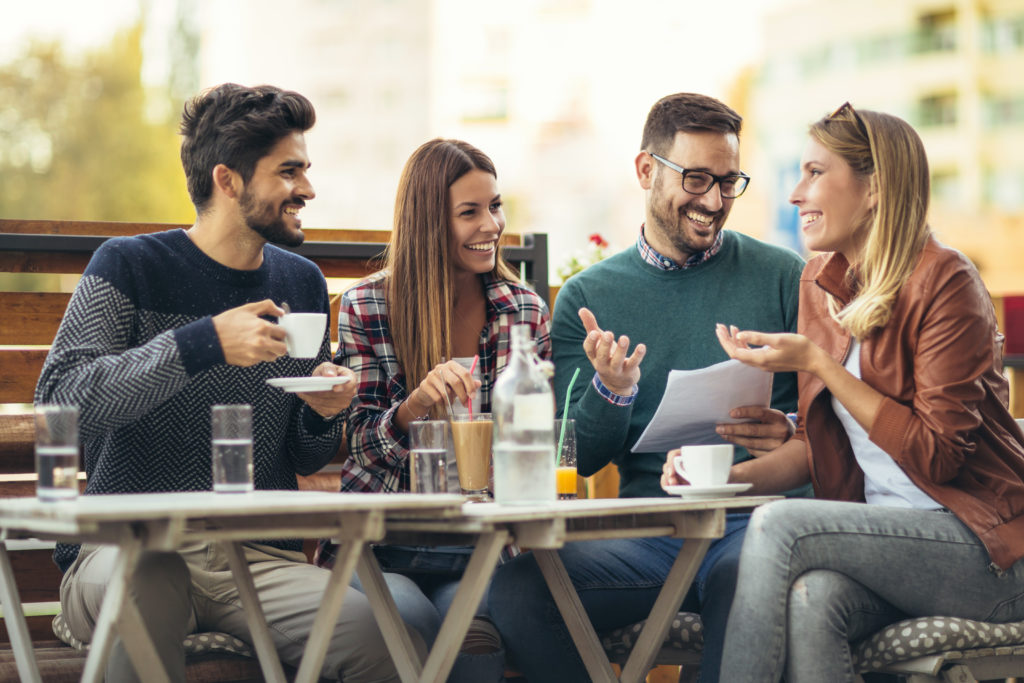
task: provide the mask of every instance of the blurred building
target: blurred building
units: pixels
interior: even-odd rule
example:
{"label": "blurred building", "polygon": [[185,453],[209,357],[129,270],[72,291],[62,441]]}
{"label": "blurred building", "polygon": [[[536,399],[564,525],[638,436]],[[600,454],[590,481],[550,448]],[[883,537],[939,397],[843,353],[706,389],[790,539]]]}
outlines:
{"label": "blurred building", "polygon": [[[396,186],[403,163],[417,146],[431,137],[458,137],[480,147],[496,164],[511,231],[548,233],[552,273],[575,252],[588,249],[588,234],[599,233],[619,249],[633,243],[643,217],[643,196],[636,182],[633,161],[638,152],[643,123],[650,106],[664,94],[692,89],[721,97],[729,79],[715,75],[735,67],[734,58],[748,54],[755,22],[736,23],[732,7],[681,9],[677,0],[646,0],[628,4],[617,0],[524,0],[500,3],[471,0],[295,0],[286,7],[270,0],[206,0],[200,4],[200,81],[204,86],[231,80],[247,84],[267,82],[297,90],[309,96],[317,107],[318,123],[308,137],[318,198],[302,212],[306,226],[390,228]],[[729,226],[760,235],[764,226],[739,219]],[[740,8],[767,5],[769,0],[737,0]],[[699,25],[724,25],[729,21],[730,31],[696,30]],[[758,205],[753,191],[736,213]],[[709,59],[685,60],[690,53]]]}
{"label": "blurred building", "polygon": [[303,93],[317,106],[318,123],[306,137],[313,166],[311,177],[318,196],[303,213],[304,222],[313,227],[360,228],[389,228],[399,172],[410,152],[427,139],[431,121],[432,43],[430,0],[385,0],[370,2],[351,0],[294,0],[285,6],[273,0],[214,0],[200,4],[200,82],[205,86],[231,81],[249,85],[268,83]]}
{"label": "blurred building", "polygon": [[766,16],[763,28],[766,59],[749,80],[747,97],[748,135],[754,135],[757,152],[745,162],[756,178],[771,178],[770,210],[777,241],[798,247],[799,234],[795,210],[785,202],[795,182],[808,124],[848,100],[856,107],[881,110],[903,117],[919,131],[928,152],[932,176],[931,225],[942,241],[963,251],[975,262],[990,290],[995,294],[1024,292],[1024,268],[1019,267],[1024,250],[1024,77],[1024,0],[832,0],[828,2],[799,2]]}

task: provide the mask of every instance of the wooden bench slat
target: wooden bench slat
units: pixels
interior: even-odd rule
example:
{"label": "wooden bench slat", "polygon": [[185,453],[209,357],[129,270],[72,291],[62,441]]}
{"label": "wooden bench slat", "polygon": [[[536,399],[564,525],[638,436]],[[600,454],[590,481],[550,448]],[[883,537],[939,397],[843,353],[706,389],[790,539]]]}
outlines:
{"label": "wooden bench slat", "polygon": [[[43,616],[27,616],[26,620],[31,638],[34,643],[51,640],[55,638],[51,625],[53,618],[52,614]],[[0,681],[15,681],[19,680],[17,676],[13,678],[6,678],[3,674],[5,657],[10,656],[10,650],[0,647]],[[5,620],[0,619],[0,645],[10,642]],[[75,652],[72,648],[65,646],[71,653]],[[50,678],[43,677],[49,683]]]}
{"label": "wooden bench slat", "polygon": [[4,324],[0,329],[0,345],[49,345],[53,340],[71,296],[69,293],[53,292],[0,292],[0,309],[3,313]]}
{"label": "wooden bench slat", "polygon": [[62,574],[53,560],[53,549],[39,549],[37,550],[20,550],[8,553],[16,579],[17,587],[22,603],[56,602],[60,600],[59,590]]}
{"label": "wooden bench slat", "polygon": [[22,348],[2,348],[0,352],[0,403],[32,403],[36,383],[40,375],[47,353],[47,349]]}
{"label": "wooden bench slat", "polygon": [[23,273],[43,273],[70,274],[83,272],[90,258],[91,254],[78,254],[14,251],[1,251],[0,256],[0,272]]}
{"label": "wooden bench slat", "polygon": [[23,234],[82,235],[125,236],[163,231],[169,229],[190,227],[190,224],[175,224],[108,221],[80,221],[35,219],[31,220],[21,219],[0,219],[0,233]]}
{"label": "wooden bench slat", "polygon": [[[148,223],[109,221],[62,221],[46,220],[0,219],[0,233],[23,234],[79,235],[100,236],[129,236],[146,233],[153,233],[173,229],[187,229],[191,224],[169,223]],[[314,241],[373,242],[387,243],[391,230],[315,228],[305,228],[306,239]]]}
{"label": "wooden bench slat", "polygon": [[[32,414],[22,413],[0,415],[0,474],[34,472],[34,423]],[[14,494],[7,493],[8,483],[0,484],[0,497],[9,497]]]}
{"label": "wooden bench slat", "polygon": [[[186,660],[186,682],[248,683],[264,680],[257,659],[231,654],[215,653],[189,656]],[[54,639],[47,622],[45,635],[40,628],[40,637],[32,633],[34,648],[42,680],[48,683],[77,683],[82,678],[87,652],[75,650]],[[18,681],[19,677],[12,651],[0,650],[0,681]],[[291,667],[283,665],[285,673],[290,681],[295,672]]]}

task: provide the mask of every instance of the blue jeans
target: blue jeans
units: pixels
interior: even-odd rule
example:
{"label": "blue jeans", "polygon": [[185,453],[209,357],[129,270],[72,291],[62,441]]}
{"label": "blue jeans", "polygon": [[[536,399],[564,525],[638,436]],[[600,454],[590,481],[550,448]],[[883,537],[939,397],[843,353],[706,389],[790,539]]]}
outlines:
{"label": "blue jeans", "polygon": [[725,640],[722,679],[739,683],[758,681],[795,683],[854,681],[849,645],[898,619],[938,615],[1002,622],[1024,619],[1024,562],[1018,561],[1006,572],[993,567],[985,548],[976,536],[951,513],[819,500],[788,500],[771,503],[754,512],[742,551],[737,589]]}
{"label": "blue jeans", "polygon": [[[473,549],[465,546],[431,547],[380,545],[374,547],[374,552],[383,570],[390,590],[402,619],[418,631],[428,646],[432,647],[444,617],[447,613]],[[505,651],[501,650],[479,654],[460,652],[448,678],[448,683],[493,683],[501,680],[504,670]],[[475,615],[488,620],[486,591]],[[363,590],[357,576],[351,583],[358,590]],[[403,582],[388,579],[397,575],[408,580]]]}
{"label": "blue jeans", "polygon": [[[604,540],[569,543],[558,552],[593,626],[599,633],[647,619],[682,544],[681,539],[653,538]],[[498,568],[490,590],[490,611],[514,663],[531,683],[549,681],[553,683],[586,682],[590,679],[532,553],[526,553]],[[681,608],[701,613],[705,631],[705,643],[701,681],[717,681],[725,624],[731,605],[742,538],[749,516],[743,513],[728,514],[725,535],[712,543]]]}

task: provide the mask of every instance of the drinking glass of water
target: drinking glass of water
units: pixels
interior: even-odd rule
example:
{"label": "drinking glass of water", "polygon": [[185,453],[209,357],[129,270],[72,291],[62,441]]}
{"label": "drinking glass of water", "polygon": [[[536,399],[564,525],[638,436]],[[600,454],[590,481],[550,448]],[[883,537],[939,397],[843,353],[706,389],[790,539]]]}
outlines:
{"label": "drinking glass of water", "polygon": [[212,437],[212,468],[213,490],[217,492],[249,492],[253,490],[252,429],[252,409],[250,405],[216,405],[212,407],[211,417]]}
{"label": "drinking glass of water", "polygon": [[78,494],[79,447],[78,438],[78,408],[74,406],[42,404],[35,407],[35,456],[37,477],[37,499],[44,501],[73,500]]}
{"label": "drinking glass of water", "polygon": [[410,488],[413,493],[444,493],[448,490],[446,465],[447,461],[449,426],[447,421],[415,421],[410,424]]}

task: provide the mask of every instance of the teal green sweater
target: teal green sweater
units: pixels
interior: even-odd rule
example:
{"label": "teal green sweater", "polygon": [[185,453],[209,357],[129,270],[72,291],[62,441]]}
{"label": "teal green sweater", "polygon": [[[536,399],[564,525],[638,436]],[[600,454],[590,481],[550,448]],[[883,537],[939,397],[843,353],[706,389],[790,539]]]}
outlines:
{"label": "teal green sweater", "polygon": [[[704,263],[683,270],[663,271],[644,262],[634,246],[592,266],[568,280],[559,292],[553,317],[552,334],[556,397],[560,412],[569,381],[578,366],[581,370],[572,394],[570,416],[576,419],[579,474],[589,476],[611,461],[617,464],[620,474],[620,497],[665,496],[659,482],[666,453],[633,453],[629,452],[654,414],[664,392],[669,371],[701,368],[729,359],[715,336],[715,324],[719,322],[744,329],[768,332],[795,331],[797,322],[798,286],[804,260],[790,250],[773,246],[736,232],[726,231],[720,252]],[[599,327],[630,338],[630,353],[638,342],[646,345],[636,400],[628,407],[614,406],[593,388],[593,370],[581,346],[586,333],[576,311],[585,306],[595,314]],[[772,406],[785,412],[795,412],[797,395],[795,373],[776,374],[773,384]],[[743,448],[737,448],[737,462],[751,457]]]}

